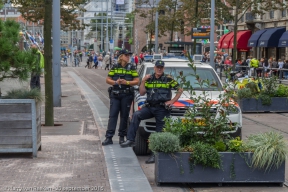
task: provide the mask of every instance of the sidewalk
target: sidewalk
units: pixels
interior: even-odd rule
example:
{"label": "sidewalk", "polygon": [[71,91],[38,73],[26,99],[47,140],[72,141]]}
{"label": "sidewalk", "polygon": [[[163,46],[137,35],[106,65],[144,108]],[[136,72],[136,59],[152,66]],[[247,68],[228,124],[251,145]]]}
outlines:
{"label": "sidewalk", "polygon": [[[31,154],[0,154],[0,164],[1,168],[0,177],[0,191],[34,191],[90,191],[111,191],[105,160],[98,131],[95,125],[93,115],[91,109],[73,79],[63,70],[61,75],[62,79],[62,107],[54,108],[54,115],[55,123],[60,126],[48,127],[42,127],[42,151],[38,151],[38,158],[32,158]],[[11,82],[4,81],[0,85],[3,94],[10,89],[12,84],[14,88],[24,86],[20,84],[16,85],[15,80]],[[42,107],[42,123],[44,123],[45,111],[43,102]],[[42,84],[42,91],[44,91],[44,84]],[[43,77],[40,81],[44,81]]]}
{"label": "sidewalk", "polygon": [[[113,145],[106,146],[102,147],[101,142],[105,138],[105,134],[109,115],[109,110],[94,91],[81,79],[81,75],[77,75],[77,70],[73,67],[63,67],[61,70],[61,90],[62,94],[61,103],[61,107],[54,107],[54,127],[42,126],[41,132],[42,146],[42,151],[38,151],[37,158],[32,158],[32,154],[0,154],[0,165],[2,168],[0,174],[0,192],[5,191],[111,191],[149,192],[152,191],[151,187],[132,149],[128,148],[123,149],[119,145],[116,137]],[[0,85],[3,89],[3,96],[8,89],[11,89],[11,83],[14,88],[29,87],[29,83],[19,85],[15,80],[11,82],[2,82]],[[45,125],[45,107],[43,102],[41,109],[41,122]],[[44,78],[41,78],[41,87],[44,96]]]}

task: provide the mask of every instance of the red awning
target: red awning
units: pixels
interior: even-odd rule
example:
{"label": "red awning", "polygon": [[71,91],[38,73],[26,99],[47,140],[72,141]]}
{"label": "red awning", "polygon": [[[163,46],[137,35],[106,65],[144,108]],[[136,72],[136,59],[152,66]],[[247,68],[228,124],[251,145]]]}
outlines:
{"label": "red awning", "polygon": [[[252,31],[248,30],[244,30],[242,31],[238,31],[237,34],[237,49],[240,51],[248,51],[250,48],[247,47],[248,43],[248,41],[250,38],[252,34]],[[233,34],[233,37],[231,41],[230,42],[229,48],[233,48],[234,46],[234,41],[233,43],[234,36]]]}
{"label": "red awning", "polygon": [[224,39],[223,39],[221,48],[224,49],[228,49],[231,41],[233,41],[233,38],[234,34],[235,33],[231,32],[227,34]]}
{"label": "red awning", "polygon": [[226,34],[225,34],[219,39],[217,47],[219,49],[223,48],[222,47],[222,43],[226,36],[230,33],[232,33],[230,32]]}

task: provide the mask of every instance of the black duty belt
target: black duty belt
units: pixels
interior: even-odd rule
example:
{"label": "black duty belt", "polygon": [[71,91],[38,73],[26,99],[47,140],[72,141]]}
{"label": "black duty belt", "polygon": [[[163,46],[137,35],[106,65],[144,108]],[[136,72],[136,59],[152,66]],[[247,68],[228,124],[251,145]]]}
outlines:
{"label": "black duty belt", "polygon": [[116,90],[112,89],[112,93],[115,94],[127,93],[125,94],[129,93],[133,93],[129,90]]}
{"label": "black duty belt", "polygon": [[147,107],[165,107],[165,103],[159,103],[155,104],[147,103]]}

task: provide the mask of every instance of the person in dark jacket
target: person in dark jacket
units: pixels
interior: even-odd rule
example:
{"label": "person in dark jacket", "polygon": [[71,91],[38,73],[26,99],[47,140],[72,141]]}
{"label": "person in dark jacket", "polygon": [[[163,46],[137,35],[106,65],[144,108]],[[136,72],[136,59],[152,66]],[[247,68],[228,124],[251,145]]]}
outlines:
{"label": "person in dark jacket", "polygon": [[[147,97],[145,107],[143,107],[138,111],[134,113],[131,123],[128,129],[127,141],[121,144],[121,147],[130,147],[135,146],[135,139],[137,130],[139,126],[141,120],[147,119],[155,117],[156,121],[156,132],[161,132],[163,128],[165,123],[163,119],[170,116],[170,112],[169,107],[179,99],[183,91],[183,89],[179,87],[179,84],[169,75],[164,74],[164,69],[165,63],[159,59],[155,64],[154,69],[154,75],[149,74],[145,76],[142,80],[140,85],[139,90],[141,97],[147,93]],[[155,159],[154,153],[146,162],[147,164],[154,163]],[[172,96],[171,89],[178,89],[176,94],[172,100]]]}
{"label": "person in dark jacket", "polygon": [[110,104],[108,125],[105,137],[107,138],[102,143],[103,146],[113,144],[112,137],[114,136],[116,128],[119,113],[120,111],[120,123],[118,131],[119,139],[119,144],[123,143],[125,138],[124,138],[127,134],[127,126],[130,108],[133,100],[134,92],[132,86],[137,85],[139,81],[138,74],[134,66],[129,63],[130,57],[132,53],[124,49],[124,50],[119,51],[118,63],[111,68],[106,79],[106,83],[112,85],[109,89]]}

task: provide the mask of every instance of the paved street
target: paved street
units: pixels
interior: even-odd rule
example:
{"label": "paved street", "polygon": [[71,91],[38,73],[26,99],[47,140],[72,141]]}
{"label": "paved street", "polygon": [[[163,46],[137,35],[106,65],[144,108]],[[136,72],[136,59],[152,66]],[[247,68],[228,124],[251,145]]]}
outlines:
{"label": "paved street", "polygon": [[[62,83],[62,107],[58,107],[54,108],[55,123],[59,126],[49,127],[42,126],[42,151],[38,151],[38,158],[33,158],[28,154],[0,154],[0,164],[2,168],[0,174],[0,191],[12,191],[13,187],[36,187],[34,191],[40,191],[40,187],[56,191],[65,187],[70,187],[70,191],[81,191],[80,187],[87,189],[99,189],[98,191],[169,191],[199,191],[204,192],[221,191],[246,192],[254,191],[260,192],[288,191],[286,186],[281,187],[263,184],[247,185],[225,185],[221,187],[214,185],[169,184],[157,186],[154,181],[154,164],[146,165],[144,162],[149,156],[140,156],[136,158],[131,148],[125,149],[120,149],[117,136],[113,138],[114,144],[110,146],[101,147],[101,141],[105,133],[108,118],[109,102],[107,91],[108,86],[105,81],[108,71],[97,69],[93,69],[89,70],[84,68],[84,61],[81,67],[63,67],[61,75]],[[276,113],[243,114],[243,138],[253,133],[265,132],[270,130],[281,131],[288,142],[288,129],[286,123],[288,119],[288,113],[277,114]],[[9,84],[1,82],[0,86],[3,93],[9,88]],[[42,121],[44,124],[44,106],[42,106]],[[287,171],[288,167],[286,162],[286,178],[288,178]],[[41,79],[44,84],[44,78]]]}

